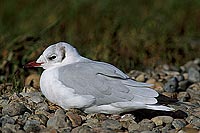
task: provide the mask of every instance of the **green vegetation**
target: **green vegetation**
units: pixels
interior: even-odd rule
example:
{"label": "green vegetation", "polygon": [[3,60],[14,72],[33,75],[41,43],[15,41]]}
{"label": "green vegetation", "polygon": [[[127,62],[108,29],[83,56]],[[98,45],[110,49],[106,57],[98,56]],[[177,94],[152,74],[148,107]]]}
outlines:
{"label": "green vegetation", "polygon": [[53,43],[60,41],[65,41],[75,46],[82,55],[97,60],[105,61],[113,64],[127,72],[132,69],[142,69],[164,63],[176,65],[180,65],[190,60],[200,56],[200,0],[167,0],[163,1],[159,0],[99,0],[56,0],[52,1],[46,0],[2,0],[0,3],[0,75],[0,83],[11,82],[17,86],[22,86],[22,82],[24,78],[28,73],[23,70],[22,65],[31,60],[35,60],[44,48]]}

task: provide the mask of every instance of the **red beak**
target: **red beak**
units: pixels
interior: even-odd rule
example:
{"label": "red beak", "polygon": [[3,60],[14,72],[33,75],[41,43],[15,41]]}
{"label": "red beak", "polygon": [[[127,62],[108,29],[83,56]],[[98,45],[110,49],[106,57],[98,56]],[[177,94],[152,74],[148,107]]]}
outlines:
{"label": "red beak", "polygon": [[31,62],[27,63],[29,64],[24,65],[25,68],[38,67],[42,66],[40,65],[44,63],[37,63],[34,61]]}

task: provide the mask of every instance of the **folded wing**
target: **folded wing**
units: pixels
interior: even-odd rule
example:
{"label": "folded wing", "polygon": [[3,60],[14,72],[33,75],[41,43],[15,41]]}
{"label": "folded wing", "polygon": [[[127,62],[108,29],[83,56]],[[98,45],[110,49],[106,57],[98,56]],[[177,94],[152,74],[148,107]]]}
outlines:
{"label": "folded wing", "polygon": [[105,105],[113,103],[122,102],[135,102],[143,104],[153,104],[157,103],[157,99],[153,98],[158,96],[157,92],[149,88],[151,85],[149,84],[137,82],[133,80],[132,80],[125,74],[115,67],[109,64],[101,62],[96,62],[93,61],[89,62],[80,62],[61,67],[59,70],[59,80],[66,86],[74,89],[76,94],[81,95],[91,95],[95,97],[96,98],[95,105],[99,106],[100,105]]}

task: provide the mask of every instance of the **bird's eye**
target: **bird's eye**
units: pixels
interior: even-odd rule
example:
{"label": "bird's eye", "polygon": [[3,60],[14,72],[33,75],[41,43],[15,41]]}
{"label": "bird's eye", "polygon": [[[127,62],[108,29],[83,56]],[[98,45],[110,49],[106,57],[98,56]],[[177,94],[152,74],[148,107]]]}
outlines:
{"label": "bird's eye", "polygon": [[54,60],[56,57],[56,55],[53,55],[48,58],[50,60]]}

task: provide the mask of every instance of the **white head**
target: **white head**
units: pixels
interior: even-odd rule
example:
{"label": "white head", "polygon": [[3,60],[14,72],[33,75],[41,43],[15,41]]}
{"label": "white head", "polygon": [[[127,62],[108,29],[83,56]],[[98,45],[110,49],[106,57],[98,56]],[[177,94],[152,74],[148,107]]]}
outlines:
{"label": "white head", "polygon": [[75,48],[69,44],[64,42],[61,42],[51,45],[47,48],[45,50],[40,56],[37,60],[36,62],[31,62],[26,65],[26,67],[44,67],[42,68],[47,69],[51,68],[68,64],[74,63],[80,60],[81,58],[81,56],[80,56]]}

